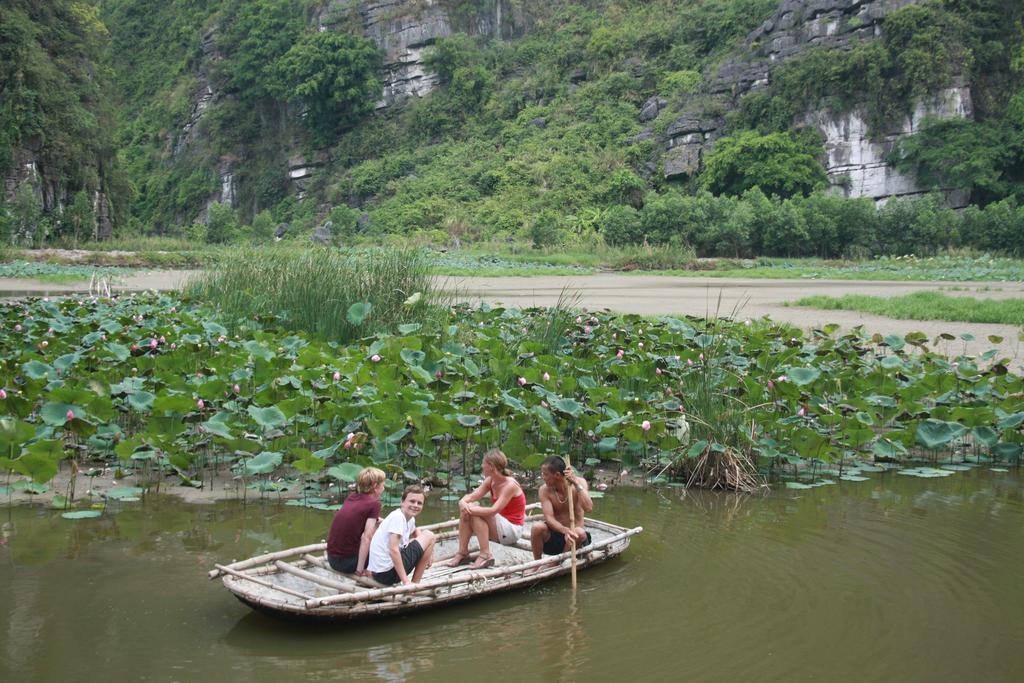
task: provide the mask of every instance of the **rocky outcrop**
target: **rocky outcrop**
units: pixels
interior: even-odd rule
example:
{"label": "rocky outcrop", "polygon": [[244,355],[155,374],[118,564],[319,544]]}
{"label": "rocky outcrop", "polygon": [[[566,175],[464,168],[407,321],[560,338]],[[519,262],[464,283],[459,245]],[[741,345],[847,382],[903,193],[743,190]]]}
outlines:
{"label": "rocky outcrop", "polygon": [[[785,61],[799,56],[809,48],[838,49],[881,36],[881,22],[889,12],[922,0],[783,0],[774,14],[747,37],[748,51],[722,63],[707,78],[708,85],[700,103],[678,114],[660,138],[666,150],[662,169],[666,178],[684,178],[698,173],[704,157],[723,133],[724,121],[722,113],[736,108],[743,96],[769,86],[773,70]],[[876,138],[869,137],[863,107],[844,112],[808,112],[803,123],[816,127],[825,137],[826,155],[822,160],[835,190],[849,197],[870,197],[881,202],[891,197],[912,195],[924,192],[914,178],[901,174],[886,163],[886,157],[901,138],[915,133],[926,116],[943,118],[972,116],[971,93],[966,85],[958,84],[918,102],[910,115]],[[967,197],[957,193],[947,193],[948,202],[954,206],[964,206]],[[648,121],[650,99],[638,116],[641,121]],[[632,141],[644,139],[638,135]]]}
{"label": "rocky outcrop", "polygon": [[[859,108],[843,113],[824,111],[808,114],[806,122],[822,131],[825,137],[826,170],[833,187],[847,197],[868,197],[882,202],[890,198],[920,194],[925,191],[913,177],[901,173],[887,163],[886,159],[901,138],[916,133],[925,117],[944,118],[970,118],[973,114],[970,90],[965,85],[956,85],[918,102],[913,112],[891,126],[882,136],[870,137],[863,109]],[[946,190],[947,203],[955,207],[965,206],[970,198],[965,192]]]}
{"label": "rocky outcrop", "polygon": [[[509,0],[496,0],[465,16],[454,16],[450,3],[443,0],[365,0],[358,4],[364,35],[374,40],[384,51],[383,89],[377,108],[382,109],[410,98],[425,95],[438,87],[438,77],[425,66],[424,61],[428,48],[438,40],[458,32],[502,38],[517,37],[525,31],[527,20],[520,3]],[[331,0],[322,7],[315,18],[320,30],[334,30],[350,22],[350,0]]]}
{"label": "rocky outcrop", "polygon": [[195,141],[198,131],[197,127],[206,111],[215,100],[219,94],[210,77],[210,73],[219,57],[216,51],[215,34],[212,30],[203,35],[202,42],[202,57],[199,62],[199,67],[196,75],[197,85],[193,92],[192,103],[189,115],[179,131],[176,139],[173,144],[173,153],[176,157],[181,154]]}

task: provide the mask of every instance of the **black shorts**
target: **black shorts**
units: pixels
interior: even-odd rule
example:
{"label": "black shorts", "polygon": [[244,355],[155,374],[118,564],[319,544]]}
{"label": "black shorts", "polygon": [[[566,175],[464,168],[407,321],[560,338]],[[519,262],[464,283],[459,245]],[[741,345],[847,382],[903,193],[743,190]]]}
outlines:
{"label": "black shorts", "polygon": [[[549,555],[556,555],[560,554],[566,550],[566,545],[565,536],[561,533],[549,530],[550,538],[544,544],[543,549],[543,553]],[[590,532],[586,532],[586,540],[578,547],[583,547],[588,545],[592,542],[592,538]]]}
{"label": "black shorts", "polygon": [[[400,550],[403,565],[407,575],[411,573],[425,553],[418,540],[414,540]],[[379,583],[387,585],[391,585],[399,582],[399,577],[395,568],[393,568],[383,573],[373,572],[373,578]]]}
{"label": "black shorts", "polygon": [[328,560],[330,567],[336,571],[343,573],[356,573],[358,562],[358,555],[348,556],[350,557],[337,556],[328,554]]}

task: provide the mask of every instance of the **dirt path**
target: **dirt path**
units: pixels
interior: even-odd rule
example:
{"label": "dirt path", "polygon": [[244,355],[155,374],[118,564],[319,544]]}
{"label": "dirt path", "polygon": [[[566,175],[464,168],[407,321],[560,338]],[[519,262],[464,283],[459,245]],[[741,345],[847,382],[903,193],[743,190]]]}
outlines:
{"label": "dirt path", "polygon": [[[561,298],[573,305],[647,315],[721,315],[739,319],[768,317],[808,329],[833,322],[848,330],[861,324],[867,332],[884,334],[921,331],[933,340],[944,331],[958,336],[967,332],[977,339],[972,342],[944,342],[936,349],[949,354],[964,353],[975,355],[997,346],[1002,357],[1011,358],[1018,369],[1024,366],[1024,342],[1020,341],[1021,329],[1008,325],[899,320],[851,311],[825,311],[816,309],[787,307],[783,304],[813,294],[837,296],[850,293],[879,296],[898,296],[919,291],[944,290],[945,294],[999,299],[1024,298],[1024,283],[887,282],[835,280],[776,280],[668,277],[651,275],[600,274],[571,276],[497,277],[441,277],[440,282],[463,300],[484,301],[518,307],[555,305]],[[123,290],[172,289],[181,285],[193,271],[157,271],[129,276],[114,288]],[[87,285],[49,285],[30,280],[0,278],[0,297],[22,294],[57,294],[87,291]],[[1004,337],[1003,343],[995,346],[986,340],[991,335]],[[960,291],[949,291],[954,284]]]}

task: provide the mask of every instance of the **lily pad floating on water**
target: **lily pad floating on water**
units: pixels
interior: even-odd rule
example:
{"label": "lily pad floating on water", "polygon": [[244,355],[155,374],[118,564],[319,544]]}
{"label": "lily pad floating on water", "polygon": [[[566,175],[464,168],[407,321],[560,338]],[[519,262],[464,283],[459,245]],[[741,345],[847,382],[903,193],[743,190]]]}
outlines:
{"label": "lily pad floating on water", "polygon": [[445,495],[440,498],[441,501],[448,502],[454,502],[460,500],[461,496],[453,495]]}
{"label": "lily pad floating on water", "polygon": [[102,513],[100,511],[92,510],[83,510],[81,511],[71,511],[62,513],[62,518],[75,520],[80,519],[93,518],[100,517]]}
{"label": "lily pad floating on water", "polygon": [[1009,470],[1004,468],[990,468],[989,470],[990,472],[1001,473],[1008,473]]}
{"label": "lily pad floating on water", "polygon": [[815,487],[812,485],[791,481],[786,483],[786,489],[796,489],[800,490],[813,488]]}
{"label": "lily pad floating on water", "polygon": [[897,474],[925,478],[936,478],[949,476],[955,473],[953,471],[933,468],[929,467],[920,467],[918,468],[911,468],[899,470]]}
{"label": "lily pad floating on water", "polygon": [[956,464],[946,464],[941,466],[941,469],[945,470],[954,471],[968,471],[974,468],[968,465]]}
{"label": "lily pad floating on water", "polygon": [[119,500],[125,502],[136,502],[141,499],[139,498],[145,489],[138,487],[120,487],[101,492],[100,495],[108,499]]}
{"label": "lily pad floating on water", "polygon": [[869,481],[871,478],[867,477],[854,474],[847,474],[840,477],[840,480],[845,481],[858,482],[865,481]]}

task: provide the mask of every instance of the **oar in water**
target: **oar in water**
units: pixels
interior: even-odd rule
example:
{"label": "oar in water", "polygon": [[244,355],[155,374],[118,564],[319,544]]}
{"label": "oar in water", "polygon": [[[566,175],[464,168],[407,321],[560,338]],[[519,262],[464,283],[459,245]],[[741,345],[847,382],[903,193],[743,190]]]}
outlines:
{"label": "oar in water", "polygon": [[[574,485],[567,481],[567,488],[568,494],[567,499],[569,507],[570,522],[571,534],[566,537],[572,548],[571,562],[571,581],[572,589],[575,591],[577,584],[577,565],[575,521],[575,507],[573,493]],[[570,458],[567,452],[565,460],[567,467],[571,468]]]}

